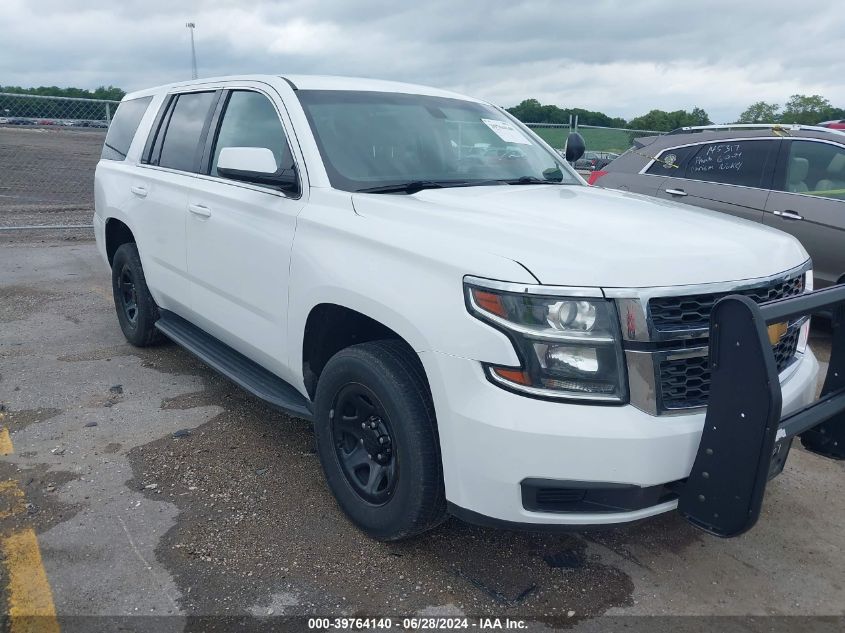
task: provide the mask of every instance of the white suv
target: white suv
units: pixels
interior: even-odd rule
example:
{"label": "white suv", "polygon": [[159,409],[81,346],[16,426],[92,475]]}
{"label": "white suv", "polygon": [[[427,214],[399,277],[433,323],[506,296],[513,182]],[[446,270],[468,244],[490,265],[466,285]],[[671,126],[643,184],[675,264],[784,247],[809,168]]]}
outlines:
{"label": "white suv", "polygon": [[[374,539],[393,540],[420,533],[453,514],[466,520],[508,526],[580,526],[626,522],[675,509],[700,450],[712,369],[708,361],[709,316],[715,302],[731,292],[764,301],[810,291],[810,260],[798,241],[786,234],[722,215],[628,194],[591,188],[545,143],[502,109],[482,101],[433,88],[372,80],[302,76],[243,76],[184,82],[127,95],[111,123],[97,172],[95,225],[98,247],[111,269],[118,320],[127,340],[138,346],[154,344],[166,335],[262,399],[296,416],[312,419],[327,484],[350,519]],[[808,318],[792,317],[779,324],[766,357],[783,401],[777,419],[812,402],[819,365],[807,345]],[[788,447],[779,433],[775,447],[772,473],[779,470]],[[722,464],[721,474],[737,479],[736,464]]]}

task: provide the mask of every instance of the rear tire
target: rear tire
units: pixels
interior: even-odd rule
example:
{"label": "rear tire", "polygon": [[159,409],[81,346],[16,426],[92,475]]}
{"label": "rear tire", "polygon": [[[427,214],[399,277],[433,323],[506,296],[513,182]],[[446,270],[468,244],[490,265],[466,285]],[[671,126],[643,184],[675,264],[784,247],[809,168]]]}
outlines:
{"label": "rear tire", "polygon": [[315,398],[315,432],[318,453],[329,487],[343,510],[353,523],[373,539],[384,541],[395,541],[415,536],[441,523],[446,513],[443,479],[435,416],[430,394],[419,359],[402,341],[382,340],[355,345],[342,350],[330,359],[320,375]]}
{"label": "rear tire", "polygon": [[159,309],[148,290],[136,243],[125,243],[116,250],[112,263],[112,283],[115,306],[120,326],[126,339],[134,346],[145,347],[160,343],[164,337],[155,327],[155,323],[159,318]]}

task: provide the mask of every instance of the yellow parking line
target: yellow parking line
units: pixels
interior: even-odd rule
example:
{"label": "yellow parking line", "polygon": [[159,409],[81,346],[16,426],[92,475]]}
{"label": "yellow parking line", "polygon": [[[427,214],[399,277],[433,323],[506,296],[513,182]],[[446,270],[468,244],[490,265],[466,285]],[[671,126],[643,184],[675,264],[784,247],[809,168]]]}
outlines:
{"label": "yellow parking line", "polygon": [[[13,454],[13,446],[8,429],[4,427],[0,430],[0,456],[7,456]],[[0,419],[1,421],[4,414],[0,413]]]}
{"label": "yellow parking line", "polygon": [[5,481],[0,481],[0,520],[19,514],[25,511],[24,494],[15,480],[7,480]]}
{"label": "yellow parking line", "polygon": [[[9,633],[61,633],[57,618],[51,590],[43,564],[36,534],[30,527],[2,537],[1,547],[8,578],[7,592]],[[0,520],[25,512],[24,493],[15,480],[0,481],[0,498],[4,502],[0,508]],[[4,426],[0,431],[0,454],[10,456],[13,452],[13,446],[8,430]],[[6,415],[0,411],[0,421]]]}
{"label": "yellow parking line", "polygon": [[11,633],[59,633],[60,629],[57,618],[51,590],[43,565],[37,540],[34,530],[26,529],[3,538],[3,550],[9,578],[8,585],[8,612]]}

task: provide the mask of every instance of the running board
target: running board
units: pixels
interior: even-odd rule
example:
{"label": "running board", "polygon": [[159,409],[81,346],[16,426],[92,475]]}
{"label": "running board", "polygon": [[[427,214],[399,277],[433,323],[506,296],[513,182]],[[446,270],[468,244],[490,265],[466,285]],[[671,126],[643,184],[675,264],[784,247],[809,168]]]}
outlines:
{"label": "running board", "polygon": [[254,395],[278,409],[293,416],[309,420],[313,418],[309,401],[291,385],[203,330],[174,313],[162,309],[160,318],[154,326],[169,338],[208,365]]}

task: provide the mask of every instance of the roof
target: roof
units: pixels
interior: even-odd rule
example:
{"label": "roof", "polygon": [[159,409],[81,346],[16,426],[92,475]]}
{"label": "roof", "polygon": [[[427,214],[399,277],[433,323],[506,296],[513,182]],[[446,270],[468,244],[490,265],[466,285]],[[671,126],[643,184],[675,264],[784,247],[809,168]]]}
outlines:
{"label": "roof", "polygon": [[435,96],[481,102],[481,100],[445,90],[414,84],[368,78],[316,75],[281,75],[254,74],[250,75],[235,75],[196,79],[162,85],[133,92],[126,95],[123,99],[132,99],[158,93],[162,91],[214,84],[230,81],[261,81],[271,83],[281,78],[293,85],[295,89],[308,90],[347,90],[402,93]]}
{"label": "roof", "polygon": [[739,131],[747,131],[752,130],[764,131],[768,133],[775,133],[782,136],[798,135],[802,132],[830,132],[832,129],[819,126],[801,124],[775,123],[759,123],[753,124],[735,123],[733,124],[723,124],[681,127],[668,132],[668,135],[686,134],[707,131],[724,131],[733,134]]}
{"label": "roof", "polygon": [[811,126],[773,125],[732,125],[728,126],[705,126],[693,128],[681,128],[663,135],[637,138],[633,141],[635,145],[641,147],[650,147],[652,152],[666,148],[680,146],[687,144],[696,144],[710,141],[731,140],[750,138],[807,138],[837,141],[841,143],[845,142],[845,133],[841,130]]}
{"label": "roof", "polygon": [[282,77],[292,83],[297,89],[308,90],[344,90],[390,92],[436,96],[476,101],[480,100],[457,93],[432,87],[415,84],[376,79],[338,76],[310,75],[283,75]]}

